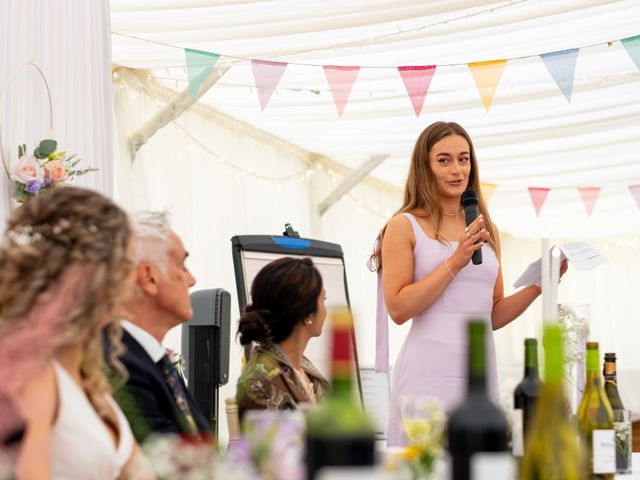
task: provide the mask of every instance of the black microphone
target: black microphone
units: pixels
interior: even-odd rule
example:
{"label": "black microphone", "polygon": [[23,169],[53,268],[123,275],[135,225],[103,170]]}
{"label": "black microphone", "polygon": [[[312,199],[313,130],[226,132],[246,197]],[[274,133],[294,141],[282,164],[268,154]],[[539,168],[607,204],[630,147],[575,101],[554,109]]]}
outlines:
{"label": "black microphone", "polygon": [[[464,210],[466,225],[468,226],[478,217],[478,200],[475,191],[471,190],[466,190],[461,197],[461,203]],[[472,262],[474,265],[478,265],[482,263],[482,252],[480,248],[472,254]],[[480,238],[476,243],[483,241]]]}

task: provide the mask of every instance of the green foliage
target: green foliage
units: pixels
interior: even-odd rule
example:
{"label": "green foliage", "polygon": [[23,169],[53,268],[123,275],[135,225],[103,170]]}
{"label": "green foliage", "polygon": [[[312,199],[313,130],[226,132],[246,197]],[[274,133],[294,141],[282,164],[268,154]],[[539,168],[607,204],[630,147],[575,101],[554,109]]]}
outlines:
{"label": "green foliage", "polygon": [[48,156],[56,151],[57,145],[57,141],[50,139],[42,140],[34,152],[34,156],[39,159],[43,159],[48,157]]}

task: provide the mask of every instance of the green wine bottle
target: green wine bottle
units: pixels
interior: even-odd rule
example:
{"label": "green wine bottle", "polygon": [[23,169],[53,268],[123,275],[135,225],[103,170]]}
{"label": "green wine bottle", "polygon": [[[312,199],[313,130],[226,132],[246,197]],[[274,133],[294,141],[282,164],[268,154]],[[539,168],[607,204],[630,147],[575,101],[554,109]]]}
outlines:
{"label": "green wine bottle", "polygon": [[537,349],[538,341],[534,338],[528,338],[524,340],[525,352],[525,363],[524,376],[522,380],[516,387],[514,391],[514,426],[512,435],[513,443],[513,452],[515,456],[522,456],[524,448],[524,441],[530,426],[539,392],[538,356]]}
{"label": "green wine bottle", "polygon": [[513,467],[513,458],[508,451],[507,431],[508,423],[501,410],[492,401],[486,389],[486,352],[485,348],[486,322],[480,320],[468,322],[468,385],[466,397],[450,415],[447,427],[448,448],[452,463],[451,480],[467,480],[477,478],[485,478],[486,470],[492,470],[488,463],[493,463],[499,472],[494,470],[492,474],[507,478],[511,477],[515,471]]}
{"label": "green wine bottle", "polygon": [[615,353],[605,353],[604,358],[604,363],[603,374],[605,383],[604,388],[610,403],[613,410],[623,410],[624,407],[619,394],[617,386],[617,378],[616,355]]}
{"label": "green wine bottle", "polygon": [[580,430],[586,442],[589,455],[589,479],[594,480],[613,480],[616,469],[615,452],[615,436],[613,424],[613,411],[604,389],[599,369],[598,342],[587,342],[587,357],[586,361],[587,371],[585,389],[578,411],[577,416]]}
{"label": "green wine bottle", "polygon": [[544,331],[543,342],[545,349],[545,377],[542,383],[534,414],[528,429],[526,442],[527,446],[519,470],[519,480],[585,480],[587,472],[585,456],[576,430],[569,420],[563,383],[563,365],[564,359],[561,329],[556,325],[548,325]]}
{"label": "green wine bottle", "polygon": [[328,399],[307,415],[306,451],[307,479],[314,479],[317,471],[321,468],[329,466],[373,466],[375,461],[375,427],[373,422],[364,411],[360,402],[354,398],[352,380],[352,363],[351,334],[353,327],[351,313],[344,309],[333,312],[331,316],[332,338],[332,388]]}

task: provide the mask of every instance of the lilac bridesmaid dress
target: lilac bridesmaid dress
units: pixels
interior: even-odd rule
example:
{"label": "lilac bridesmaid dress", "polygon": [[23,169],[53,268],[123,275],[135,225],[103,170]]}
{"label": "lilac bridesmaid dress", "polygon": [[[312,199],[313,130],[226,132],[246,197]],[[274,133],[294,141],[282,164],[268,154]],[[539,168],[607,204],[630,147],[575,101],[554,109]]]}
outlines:
{"label": "lilac bridesmaid dress", "polygon": [[[497,398],[497,382],[494,341],[490,322],[493,299],[493,292],[498,270],[498,263],[493,249],[487,244],[482,247],[483,263],[479,265],[468,264],[460,271],[437,300],[426,310],[415,316],[393,369],[389,418],[388,446],[399,446],[408,443],[401,426],[400,407],[400,398],[407,394],[438,397],[444,409],[449,413],[465,396],[467,381],[467,337],[466,324],[470,318],[482,318],[488,323],[486,344],[488,383],[490,392]],[[415,237],[414,260],[414,281],[418,281],[432,271],[455,251],[458,242],[442,243],[427,236],[413,215],[404,213],[412,226]]]}

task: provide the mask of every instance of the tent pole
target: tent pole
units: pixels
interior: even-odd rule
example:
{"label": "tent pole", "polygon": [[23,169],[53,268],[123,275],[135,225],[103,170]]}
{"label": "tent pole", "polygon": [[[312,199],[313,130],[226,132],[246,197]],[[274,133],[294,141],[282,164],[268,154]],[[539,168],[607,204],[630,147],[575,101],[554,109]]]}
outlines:
{"label": "tent pole", "polygon": [[128,136],[126,142],[132,163],[135,159],[136,153],[157,131],[165,126],[170,122],[176,119],[191,106],[219,80],[222,76],[231,67],[230,66],[215,66],[207,76],[199,89],[195,98],[190,95],[188,87],[180,93],[171,101],[135,131]]}
{"label": "tent pole", "polygon": [[337,201],[354,187],[376,167],[388,158],[389,158],[390,154],[376,154],[378,155],[373,155],[342,181],[319,205],[319,212],[321,216]]}

